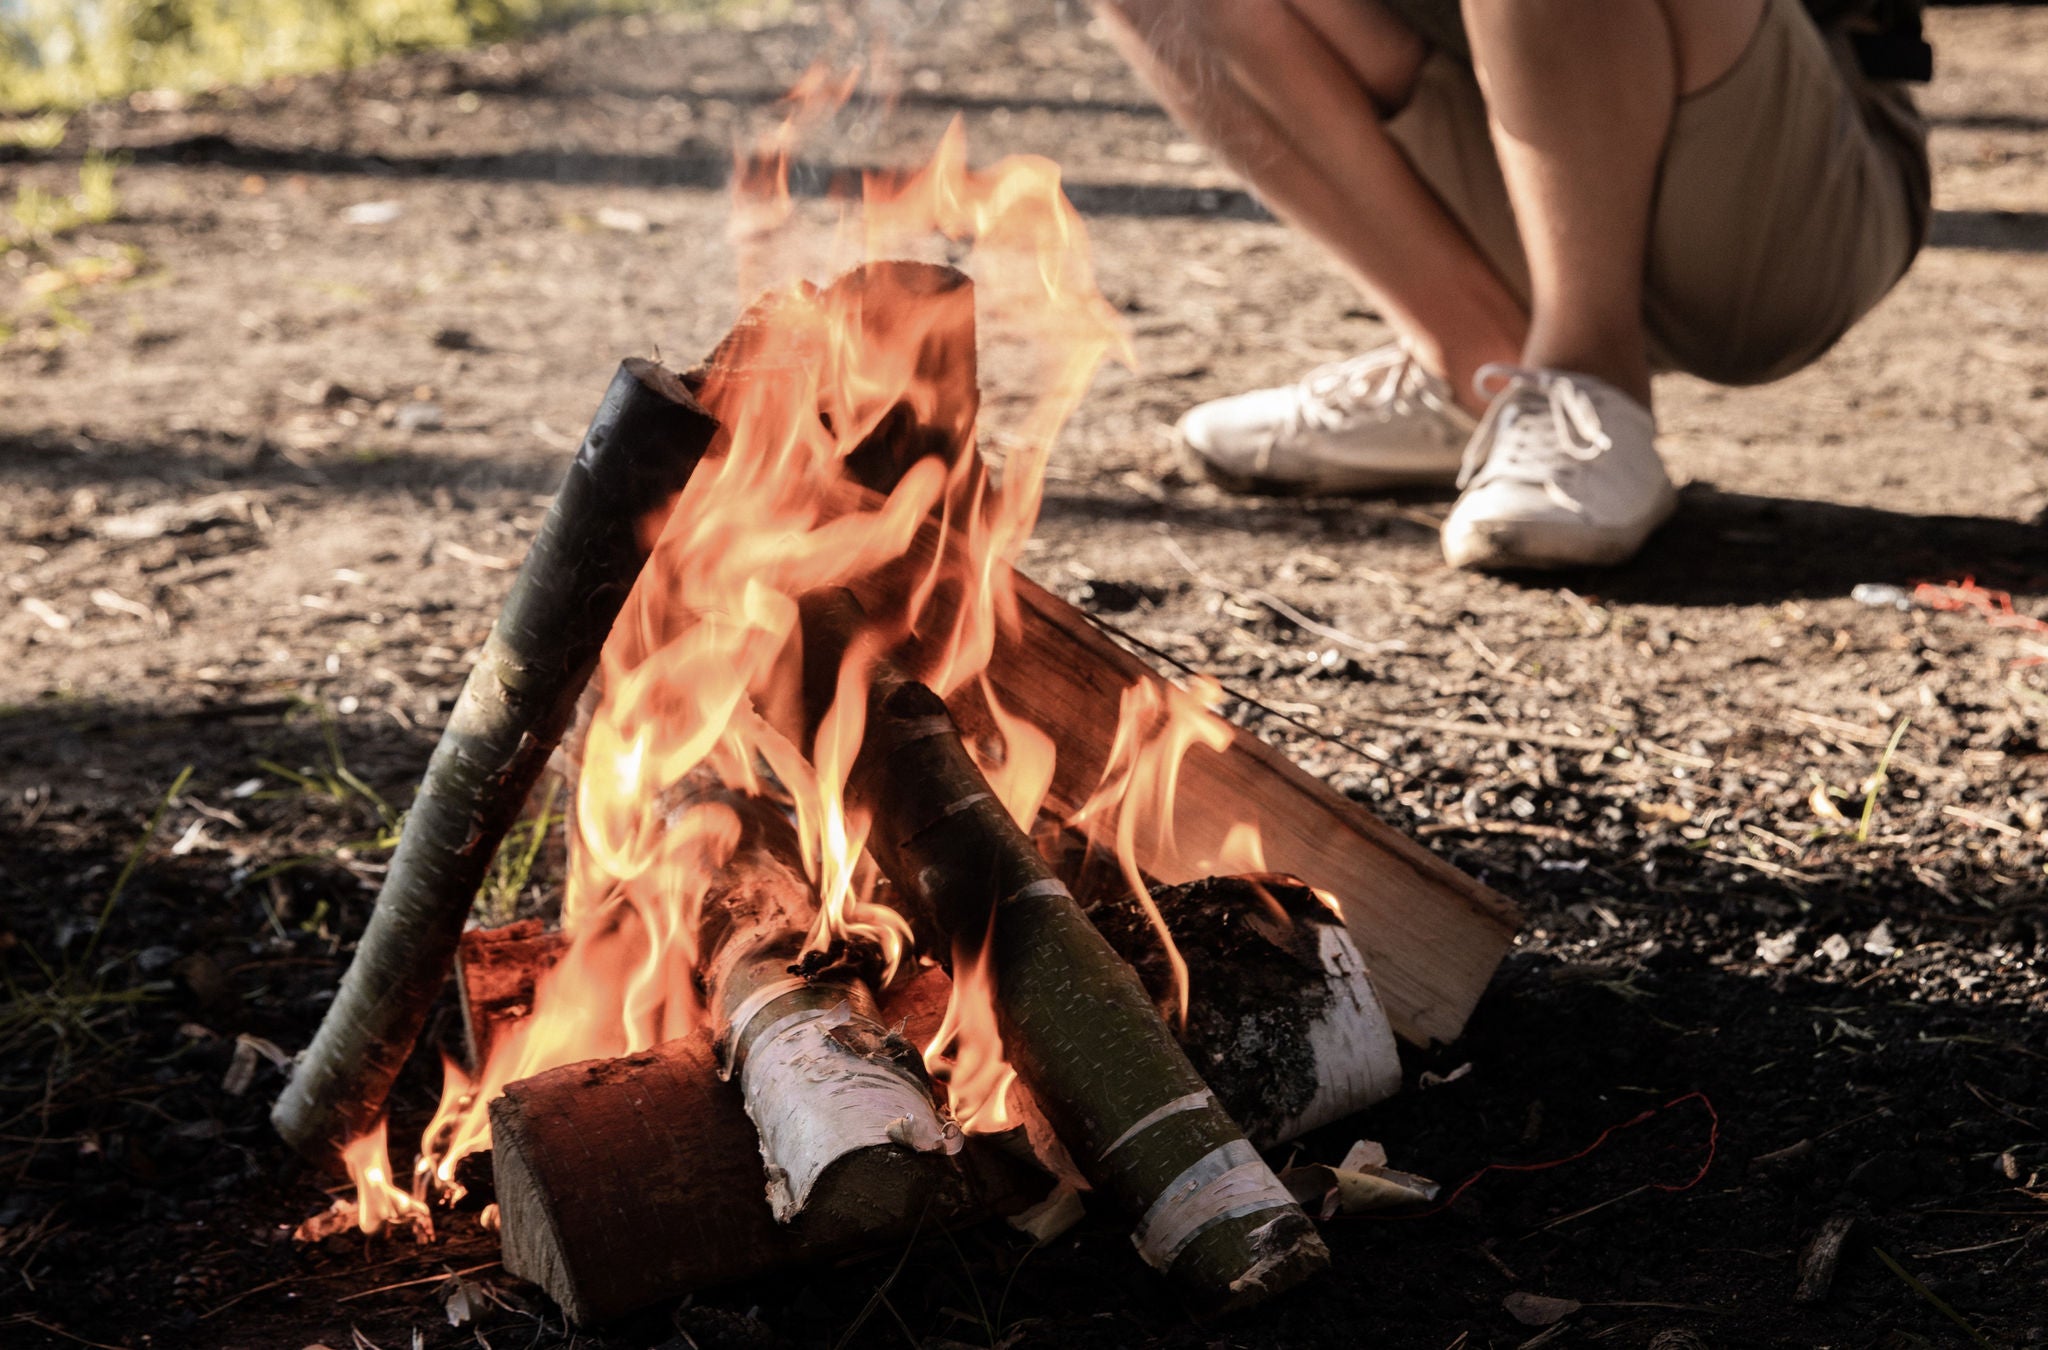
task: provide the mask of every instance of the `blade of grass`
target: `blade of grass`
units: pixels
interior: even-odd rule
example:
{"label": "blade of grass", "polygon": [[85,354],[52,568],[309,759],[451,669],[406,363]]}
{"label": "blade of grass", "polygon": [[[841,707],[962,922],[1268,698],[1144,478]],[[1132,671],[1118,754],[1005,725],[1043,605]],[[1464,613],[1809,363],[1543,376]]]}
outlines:
{"label": "blade of grass", "polygon": [[122,869],[112,886],[78,964],[81,969],[88,967],[116,905],[139,865],[146,849],[154,838],[172,804],[193,775],[194,766],[188,765],[183,768],[157,805],[140,837],[129,853]]}
{"label": "blade of grass", "polygon": [[920,1236],[924,1219],[922,1215],[918,1224],[911,1235],[893,1268],[869,1298],[861,1311],[835,1343],[833,1350],[843,1350],[887,1298],[888,1293],[906,1265],[909,1256],[914,1249]]}
{"label": "blade of grass", "polygon": [[1918,1296],[1956,1325],[1977,1345],[1989,1350],[1996,1350],[1995,1346],[1958,1313],[1954,1308],[1935,1294],[1883,1249],[1874,1246],[1870,1249],[1888,1268]]}
{"label": "blade of grass", "polygon": [[1889,739],[1868,785],[1856,832],[1856,840],[1859,844],[1867,842],[1878,796],[1886,783],[1889,765],[1910,723],[1910,717],[1902,717]]}

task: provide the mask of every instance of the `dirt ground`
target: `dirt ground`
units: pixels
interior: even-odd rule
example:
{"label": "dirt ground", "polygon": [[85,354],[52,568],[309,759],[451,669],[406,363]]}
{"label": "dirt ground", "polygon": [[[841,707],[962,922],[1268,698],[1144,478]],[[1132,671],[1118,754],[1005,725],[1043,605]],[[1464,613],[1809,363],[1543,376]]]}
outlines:
{"label": "dirt ground", "polygon": [[[1528,928],[1460,1042],[1410,1054],[1404,1095],[1307,1145],[1318,1159],[1370,1134],[1403,1166],[1470,1188],[1444,1214],[1332,1222],[1333,1274],[1259,1312],[1202,1321],[1138,1265],[1116,1224],[1091,1224],[1038,1250],[1000,1228],[712,1295],[591,1335],[494,1268],[494,1243],[466,1229],[440,1244],[288,1237],[326,1198],[264,1122],[279,1072],[229,1075],[240,1034],[296,1051],[310,1037],[376,889],[389,804],[402,806],[585,419],[621,356],[703,352],[737,308],[723,186],[732,147],[819,49],[814,13],[771,23],[602,20],[520,45],[185,101],[143,98],[79,117],[62,149],[0,161],[0,184],[64,187],[88,146],[121,151],[121,218],[7,263],[0,369],[0,964],[0,1346],[1328,1347],[2048,1345],[2048,847],[2048,634],[1962,612],[1859,604],[1855,585],[1976,582],[2048,613],[2048,9],[1934,11],[1935,241],[1897,292],[1819,366],[1769,389],[1730,392],[1671,378],[1657,392],[1682,510],[1636,564],[1537,584],[1452,573],[1434,543],[1446,500],[1238,501],[1180,472],[1166,430],[1183,407],[1371,345],[1384,331],[1308,245],[1272,222],[1158,112],[1071,3],[968,4],[896,37],[907,90],[891,120],[856,119],[807,169],[920,158],[958,110],[979,163],[1011,150],[1056,156],[1090,224],[1103,287],[1131,324],[1138,368],[1105,370],[1065,438],[1028,572],[1131,634],[1297,720],[1231,707],[1312,769],[1526,906]],[[1858,1220],[1828,1295],[1795,1302],[1801,1252],[1832,1215]],[[430,1105],[437,1072],[417,1063],[397,1099],[401,1139]],[[1510,1315],[1515,1292],[1584,1305],[1546,1328]],[[1341,642],[1284,619],[1269,596],[1348,636]],[[449,1272],[482,1307],[452,1327]]]}

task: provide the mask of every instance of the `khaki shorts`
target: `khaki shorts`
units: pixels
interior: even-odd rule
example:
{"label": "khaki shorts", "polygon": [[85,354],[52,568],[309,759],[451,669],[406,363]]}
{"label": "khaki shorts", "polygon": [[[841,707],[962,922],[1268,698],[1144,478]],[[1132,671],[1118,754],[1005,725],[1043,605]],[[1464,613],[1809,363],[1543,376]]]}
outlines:
{"label": "khaki shorts", "polygon": [[[1719,81],[1680,100],[1658,180],[1648,255],[1645,315],[1653,364],[1727,384],[1759,383],[1782,377],[1817,359],[1893,286],[1924,242],[1931,216],[1925,128],[1902,86],[1866,80],[1856,68],[1845,38],[1822,35],[1797,0],[1768,0],[1758,30],[1736,64]],[[1390,135],[1518,297],[1528,300],[1530,279],[1510,203],[1489,135],[1486,108],[1470,66],[1440,49],[1426,60],[1410,102],[1387,124]]]}

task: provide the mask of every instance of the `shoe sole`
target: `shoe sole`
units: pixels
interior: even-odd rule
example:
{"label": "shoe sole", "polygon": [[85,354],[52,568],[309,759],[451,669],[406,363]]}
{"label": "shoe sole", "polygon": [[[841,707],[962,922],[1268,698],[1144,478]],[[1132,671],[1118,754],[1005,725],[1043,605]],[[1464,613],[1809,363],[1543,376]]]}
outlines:
{"label": "shoe sole", "polygon": [[1235,494],[1276,497],[1303,497],[1364,495],[1404,488],[1447,488],[1455,486],[1458,470],[1454,468],[1434,473],[1416,471],[1350,475],[1341,480],[1310,481],[1235,473],[1211,462],[1184,440],[1176,438],[1183,460],[1222,489]]}
{"label": "shoe sole", "polygon": [[1540,521],[1495,521],[1471,527],[1456,543],[1447,538],[1442,541],[1445,558],[1453,567],[1484,572],[1551,571],[1618,565],[1631,559],[1676,510],[1677,496],[1672,491],[1646,525],[1623,530],[1600,530]]}

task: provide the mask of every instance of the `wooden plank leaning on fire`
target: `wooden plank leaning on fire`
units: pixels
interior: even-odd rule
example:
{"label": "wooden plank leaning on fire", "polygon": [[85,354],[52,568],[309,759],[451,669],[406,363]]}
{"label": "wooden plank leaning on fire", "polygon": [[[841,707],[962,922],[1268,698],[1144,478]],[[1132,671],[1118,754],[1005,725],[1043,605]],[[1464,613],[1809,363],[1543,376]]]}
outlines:
{"label": "wooden plank leaning on fire", "polygon": [[[1166,840],[1221,842],[1240,822],[1257,827],[1267,872],[1290,875],[1335,899],[1399,1038],[1423,1046],[1457,1038],[1513,939],[1521,918],[1514,904],[1341,795],[1251,732],[1232,727],[1229,745],[1219,753],[1197,744],[1181,762],[1170,835],[1154,821],[1137,832],[1137,864],[1145,874],[1168,884],[1192,882],[1217,869],[1197,856],[1168,847]],[[1045,810],[1067,819],[1087,801],[1103,777],[1125,689],[1140,682],[1163,684],[1162,678],[1073,607],[1023,576],[1016,577],[1021,627],[1000,634],[986,677],[1008,711],[1041,728],[1060,728],[1060,751]],[[979,701],[970,690],[952,700],[954,711],[972,735],[983,731]]]}
{"label": "wooden plank leaning on fire", "polygon": [[271,1113],[274,1126],[299,1152],[322,1165],[338,1166],[341,1147],[373,1125],[445,982],[475,895],[495,853],[567,725],[667,509],[712,445],[720,427],[673,374],[652,362],[629,360],[621,366],[563,480],[428,765],[362,938],[334,1000]]}

